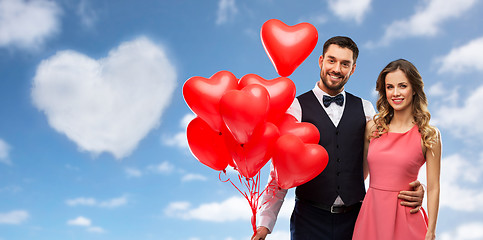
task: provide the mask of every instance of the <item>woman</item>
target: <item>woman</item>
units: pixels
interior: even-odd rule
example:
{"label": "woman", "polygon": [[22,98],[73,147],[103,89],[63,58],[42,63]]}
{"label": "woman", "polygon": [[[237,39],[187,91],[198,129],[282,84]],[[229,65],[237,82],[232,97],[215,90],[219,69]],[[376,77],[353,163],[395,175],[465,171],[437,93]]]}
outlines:
{"label": "woman", "polygon": [[[399,59],[388,64],[382,71],[377,79],[376,88],[379,94],[377,102],[377,108],[379,113],[375,115],[373,120],[367,123],[364,160],[364,176],[370,173],[370,184],[357,220],[354,232],[353,239],[378,239],[382,240],[413,239],[435,239],[435,231],[439,205],[441,144],[440,132],[434,127],[429,125],[430,114],[427,108],[427,101],[423,88],[423,81],[415,66],[405,59]],[[427,176],[427,207],[429,215],[429,222],[423,209],[414,215],[410,213],[410,208],[401,205],[397,197],[399,191],[407,188],[409,182],[416,180],[420,167],[426,162]]]}

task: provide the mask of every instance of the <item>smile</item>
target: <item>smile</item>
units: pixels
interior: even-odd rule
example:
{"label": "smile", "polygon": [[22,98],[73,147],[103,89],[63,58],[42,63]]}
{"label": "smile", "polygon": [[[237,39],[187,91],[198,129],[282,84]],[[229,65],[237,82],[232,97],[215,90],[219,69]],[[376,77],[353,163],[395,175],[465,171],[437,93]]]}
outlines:
{"label": "smile", "polygon": [[343,76],[337,75],[328,74],[330,78],[337,81],[341,79],[342,77]]}

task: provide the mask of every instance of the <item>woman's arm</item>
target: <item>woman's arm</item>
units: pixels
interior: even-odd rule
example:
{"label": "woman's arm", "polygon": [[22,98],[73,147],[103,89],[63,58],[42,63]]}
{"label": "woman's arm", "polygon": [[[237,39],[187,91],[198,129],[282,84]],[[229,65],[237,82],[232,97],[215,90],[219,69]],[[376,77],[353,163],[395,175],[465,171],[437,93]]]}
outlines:
{"label": "woman's arm", "polygon": [[439,131],[437,130],[438,134],[437,143],[430,148],[426,149],[426,160],[427,182],[427,192],[428,198],[427,202],[428,216],[428,228],[426,236],[426,240],[431,240],[435,239],[435,232],[439,206],[440,184],[440,177],[441,157],[442,149],[441,136]]}
{"label": "woman's arm", "polygon": [[365,135],[364,140],[364,148],[363,165],[364,179],[366,179],[369,173],[369,171],[367,159],[368,150],[370,141],[369,138],[374,130],[374,128],[375,124],[373,120],[371,120],[366,123]]}

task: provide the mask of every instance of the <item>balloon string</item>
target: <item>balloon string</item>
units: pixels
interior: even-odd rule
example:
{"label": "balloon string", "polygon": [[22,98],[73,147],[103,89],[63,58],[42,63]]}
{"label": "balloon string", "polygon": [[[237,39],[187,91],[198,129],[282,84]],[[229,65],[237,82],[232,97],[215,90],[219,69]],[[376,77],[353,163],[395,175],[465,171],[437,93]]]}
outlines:
{"label": "balloon string", "polygon": [[[265,192],[267,192],[267,194],[272,193],[269,195],[275,196],[281,189],[280,187],[275,184],[275,178],[272,178],[270,182],[268,183],[266,187],[262,192],[260,195],[261,195]],[[268,203],[271,199],[267,199],[266,201],[262,203],[262,206]]]}
{"label": "balloon string", "polygon": [[223,182],[230,182],[236,190],[237,189],[248,201],[248,197],[247,194],[243,192],[232,182],[230,178],[225,179],[227,180],[222,180],[221,177],[221,173],[224,173],[226,177],[226,172],[224,169],[223,172],[220,172],[219,177],[220,181]]}
{"label": "balloon string", "polygon": [[[251,221],[252,226],[254,234],[256,234],[256,224],[257,212],[262,206],[266,204],[269,200],[268,200],[260,205],[260,198],[266,190],[268,192],[273,191],[275,196],[277,192],[277,188],[275,186],[274,178],[267,184],[266,188],[260,191],[260,172],[259,170],[255,176],[250,178],[242,176],[238,170],[238,179],[240,186],[244,186],[248,193],[246,191],[242,191],[228,176],[226,180],[222,180],[221,175],[221,171],[219,175],[220,182],[230,182],[235,189],[246,199],[251,209],[252,214]],[[238,156],[242,161],[247,162],[246,156],[245,149],[243,144],[240,144],[244,155]],[[245,172],[248,173],[248,165],[244,164]],[[226,177],[226,170],[223,170],[223,172]]]}
{"label": "balloon string", "polygon": [[219,178],[221,182],[230,182],[235,189],[246,199],[251,209],[252,214],[251,221],[253,232],[256,233],[256,219],[257,211],[262,207],[258,205],[261,196],[266,189],[260,192],[260,171],[254,177],[250,178],[243,177],[239,172],[238,174],[238,178],[240,185],[245,187],[248,192],[242,191],[228,176],[226,180],[222,180],[222,173],[226,175],[226,171],[224,170],[219,173]]}
{"label": "balloon string", "polygon": [[227,180],[222,180],[221,178],[221,174],[224,173],[226,177],[226,170],[224,170],[220,172],[219,175],[219,180],[222,182],[227,182],[231,179],[228,178]]}

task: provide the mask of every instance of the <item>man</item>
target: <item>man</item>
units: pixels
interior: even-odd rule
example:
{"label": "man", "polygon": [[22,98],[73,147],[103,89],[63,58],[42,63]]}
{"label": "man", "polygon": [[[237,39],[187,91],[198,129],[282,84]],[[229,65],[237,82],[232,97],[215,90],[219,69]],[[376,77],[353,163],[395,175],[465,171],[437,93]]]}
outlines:
{"label": "man", "polygon": [[[355,222],[365,194],[363,162],[363,150],[365,123],[374,117],[375,111],[371,103],[344,91],[344,86],[354,72],[359,51],[357,46],[350,38],[338,36],[326,41],[323,48],[323,54],[319,57],[320,75],[320,80],[313,89],[297,97],[294,101],[288,112],[300,121],[313,123],[320,132],[320,144],[326,149],[329,155],[329,162],[325,170],[314,179],[297,187],[295,191],[296,201],[291,220],[291,239],[296,240],[329,239],[338,240],[351,239]],[[261,202],[268,202],[261,208],[259,226],[252,240],[264,239],[273,228],[287,190],[269,191],[264,196]],[[416,191],[402,191],[400,195],[403,205],[414,207],[410,212],[417,212],[422,202],[424,192],[418,181],[410,184]],[[275,176],[272,168],[269,181]]]}

